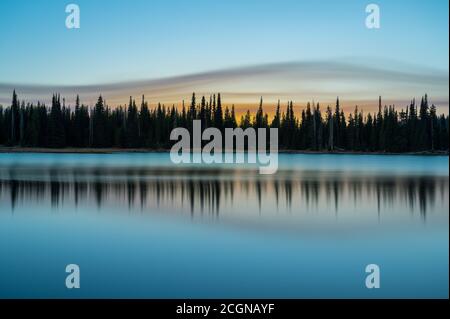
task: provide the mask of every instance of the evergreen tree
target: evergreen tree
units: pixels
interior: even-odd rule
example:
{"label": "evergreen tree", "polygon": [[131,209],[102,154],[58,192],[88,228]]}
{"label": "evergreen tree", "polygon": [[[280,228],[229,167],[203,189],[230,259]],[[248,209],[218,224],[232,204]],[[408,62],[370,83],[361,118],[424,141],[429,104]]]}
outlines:
{"label": "evergreen tree", "polygon": [[214,119],[215,127],[221,130],[223,130],[223,114],[221,101],[221,97],[220,92],[217,97],[217,104],[215,110]]}
{"label": "evergreen tree", "polygon": [[12,145],[16,145],[17,134],[17,130],[19,102],[15,90],[13,92],[12,104],[10,113],[11,121],[10,131],[11,129],[10,138],[10,144]]}
{"label": "evergreen tree", "polygon": [[279,128],[280,126],[281,121],[280,114],[280,100],[278,100],[278,101],[274,117],[273,118],[271,125],[272,128]]}
{"label": "evergreen tree", "polygon": [[48,146],[54,148],[60,148],[66,146],[65,133],[63,122],[63,117],[61,107],[60,98],[60,94],[56,95],[53,95],[52,100],[52,104],[50,113],[49,117],[49,121]]}
{"label": "evergreen tree", "polygon": [[130,99],[127,111],[126,124],[127,129],[126,132],[126,136],[127,140],[126,145],[127,147],[134,148],[139,147],[139,139],[138,116],[138,112],[135,100],[132,100],[132,98],[130,95]]}

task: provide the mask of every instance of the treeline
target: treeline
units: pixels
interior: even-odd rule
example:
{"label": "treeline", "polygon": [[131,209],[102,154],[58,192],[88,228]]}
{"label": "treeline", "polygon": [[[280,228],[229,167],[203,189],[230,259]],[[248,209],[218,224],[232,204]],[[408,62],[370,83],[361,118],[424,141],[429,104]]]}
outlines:
{"label": "treeline", "polygon": [[131,97],[128,105],[112,108],[106,105],[101,95],[93,108],[80,103],[78,95],[74,107],[66,106],[59,94],[54,94],[50,108],[38,102],[36,105],[19,100],[14,90],[11,106],[4,108],[0,106],[0,145],[28,147],[42,147],[61,148],[65,147],[122,148],[148,148],[155,149],[170,148],[174,142],[170,140],[170,133],[174,127],[192,128],[192,120],[197,119],[202,121],[202,128],[215,127],[220,129],[241,127],[270,128],[279,128],[279,149],[298,150],[337,150],[382,152],[449,151],[449,117],[442,114],[437,116],[435,104],[430,105],[426,94],[417,106],[415,99],[404,109],[397,111],[394,106],[382,106],[380,96],[378,112],[365,114],[356,107],[353,113],[346,116],[341,107],[338,98],[333,108],[329,106],[322,111],[319,104],[307,104],[298,118],[294,113],[294,104],[288,101],[285,111],[281,110],[280,101],[276,106],[275,114],[270,118],[263,110],[263,99],[254,115],[249,110],[237,121],[234,106],[223,108],[220,94],[211,96],[207,99],[204,95],[198,101],[194,92],[190,104],[178,110],[173,104],[170,108],[160,104],[151,109],[143,96],[139,106]]}

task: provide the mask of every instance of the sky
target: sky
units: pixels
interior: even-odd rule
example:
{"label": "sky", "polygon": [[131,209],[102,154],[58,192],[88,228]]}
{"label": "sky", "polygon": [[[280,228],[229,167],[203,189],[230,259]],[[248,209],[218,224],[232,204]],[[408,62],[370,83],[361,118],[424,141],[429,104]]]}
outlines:
{"label": "sky", "polygon": [[[448,107],[449,34],[448,1],[386,0],[373,1],[380,6],[380,29],[369,29],[365,27],[366,7],[371,1],[355,0],[327,0],[315,1],[293,0],[171,0],[134,1],[116,0],[31,1],[21,0],[1,0],[0,5],[0,104],[9,105],[12,89],[16,89],[21,99],[48,101],[54,91],[62,92],[71,102],[78,92],[83,102],[92,104],[100,93],[113,105],[126,103],[131,95],[139,99],[143,93],[151,103],[179,103],[183,99],[189,99],[193,91],[206,95],[220,91],[225,103],[234,103],[243,109],[258,102],[261,95],[271,105],[279,99],[286,101],[290,99],[299,104],[312,100],[328,104],[339,95],[345,106],[354,108],[355,103],[370,110],[376,103],[379,94],[388,102],[402,106],[414,97],[418,98],[425,92],[445,113]],[[80,8],[80,29],[67,29],[65,6],[75,2]]]}

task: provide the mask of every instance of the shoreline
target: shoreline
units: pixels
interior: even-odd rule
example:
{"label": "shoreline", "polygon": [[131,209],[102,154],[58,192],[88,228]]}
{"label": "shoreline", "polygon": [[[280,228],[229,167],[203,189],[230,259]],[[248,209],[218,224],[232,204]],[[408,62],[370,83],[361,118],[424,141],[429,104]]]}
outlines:
{"label": "shoreline", "polygon": [[[170,149],[163,149],[129,148],[77,148],[73,147],[56,149],[56,148],[26,147],[4,147],[0,146],[0,153],[57,153],[66,154],[70,153],[79,154],[103,154],[126,153],[163,153],[170,152]],[[437,151],[433,152],[429,151],[417,152],[379,152],[357,151],[346,151],[342,150],[330,151],[294,150],[279,150],[278,153],[285,154],[318,154],[316,155],[325,154],[348,155],[411,155],[434,156],[449,156],[449,151]]]}

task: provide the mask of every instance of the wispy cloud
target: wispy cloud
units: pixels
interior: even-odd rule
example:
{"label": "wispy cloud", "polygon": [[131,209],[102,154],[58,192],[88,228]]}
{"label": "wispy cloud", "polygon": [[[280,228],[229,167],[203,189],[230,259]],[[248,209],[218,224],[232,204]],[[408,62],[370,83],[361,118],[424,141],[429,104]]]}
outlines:
{"label": "wispy cloud", "polygon": [[151,79],[112,83],[80,85],[45,85],[10,83],[0,83],[0,103],[6,105],[10,103],[12,89],[16,89],[23,100],[48,102],[53,92],[58,92],[65,96],[68,103],[72,103],[77,93],[84,103],[94,103],[99,94],[104,95],[110,105],[126,104],[130,95],[139,98],[143,93],[151,103],[179,104],[182,99],[189,99],[191,92],[208,95],[212,92],[222,92],[227,104],[246,105],[257,103],[259,96],[263,96],[266,101],[272,103],[279,99],[284,100],[291,99],[299,103],[312,100],[330,104],[337,96],[341,97],[348,107],[358,104],[370,108],[371,101],[375,102],[378,95],[382,95],[386,101],[399,104],[406,103],[413,97],[428,93],[434,101],[439,101],[439,107],[448,108],[448,90],[449,80],[448,71],[444,71],[392,62],[377,63],[373,66],[362,61],[335,60],[328,61],[287,62],[239,67],[158,79]]}

